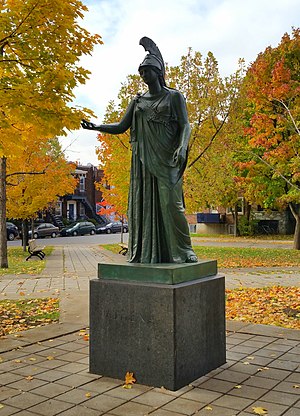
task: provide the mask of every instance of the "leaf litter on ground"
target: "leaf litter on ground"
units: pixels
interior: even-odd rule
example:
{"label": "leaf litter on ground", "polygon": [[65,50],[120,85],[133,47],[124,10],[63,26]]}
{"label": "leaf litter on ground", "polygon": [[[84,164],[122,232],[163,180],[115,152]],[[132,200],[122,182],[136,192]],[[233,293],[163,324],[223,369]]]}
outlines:
{"label": "leaf litter on ground", "polygon": [[300,287],[294,287],[272,286],[273,287],[253,288],[241,288],[230,290],[226,289],[226,318],[239,321],[243,321],[258,324],[262,324],[275,325],[288,328],[296,329],[300,329]]}
{"label": "leaf litter on ground", "polygon": [[46,325],[54,322],[58,322],[59,318],[59,300],[56,298],[39,298],[35,299],[4,300],[0,301],[0,314],[1,318],[0,323],[0,337],[26,330]]}

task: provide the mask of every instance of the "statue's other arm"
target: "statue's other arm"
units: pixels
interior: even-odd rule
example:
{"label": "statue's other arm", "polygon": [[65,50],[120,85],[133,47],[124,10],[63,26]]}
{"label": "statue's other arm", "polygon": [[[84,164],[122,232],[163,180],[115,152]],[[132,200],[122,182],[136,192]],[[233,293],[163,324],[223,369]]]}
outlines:
{"label": "statue's other arm", "polygon": [[188,145],[190,137],[191,131],[190,124],[189,124],[187,111],[185,99],[181,93],[176,91],[172,98],[172,104],[177,116],[178,125],[179,129],[179,144],[177,149],[174,154],[174,160],[181,165],[186,162]]}
{"label": "statue's other arm", "polygon": [[124,133],[127,129],[131,127],[134,107],[134,100],[132,100],[127,109],[122,119],[117,123],[115,123],[96,125],[95,124],[82,119],[81,125],[84,129],[100,131],[100,132],[112,134],[119,134]]}

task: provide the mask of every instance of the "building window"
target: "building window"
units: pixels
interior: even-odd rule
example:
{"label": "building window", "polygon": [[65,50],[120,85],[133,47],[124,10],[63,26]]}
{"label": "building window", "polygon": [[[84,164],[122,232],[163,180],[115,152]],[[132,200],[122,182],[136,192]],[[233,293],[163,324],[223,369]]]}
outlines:
{"label": "building window", "polygon": [[60,201],[58,201],[55,206],[55,215],[61,216],[62,214],[62,202]]}
{"label": "building window", "polygon": [[[238,215],[244,215],[244,197],[238,197],[237,206],[238,204]],[[226,214],[230,214],[234,213],[234,207],[230,207],[232,208],[226,208]]]}
{"label": "building window", "polygon": [[80,179],[79,188],[80,192],[85,192],[85,177],[86,176],[80,175]]}

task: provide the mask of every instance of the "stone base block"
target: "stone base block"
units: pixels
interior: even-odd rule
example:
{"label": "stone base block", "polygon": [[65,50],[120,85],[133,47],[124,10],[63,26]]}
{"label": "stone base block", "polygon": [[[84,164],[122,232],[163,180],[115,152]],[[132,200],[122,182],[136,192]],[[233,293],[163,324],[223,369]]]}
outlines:
{"label": "stone base block", "polygon": [[126,372],[133,372],[138,383],[165,388],[175,391],[188,384],[203,375],[225,363],[225,315],[224,276],[217,275],[177,284],[138,283],[121,280],[95,279],[90,281],[90,372],[114,378],[124,379]]}

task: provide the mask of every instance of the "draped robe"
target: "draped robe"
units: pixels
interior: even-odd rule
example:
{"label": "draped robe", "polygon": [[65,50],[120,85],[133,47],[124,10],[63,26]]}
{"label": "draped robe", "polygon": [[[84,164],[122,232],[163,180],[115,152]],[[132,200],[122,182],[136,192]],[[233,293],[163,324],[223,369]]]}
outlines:
{"label": "draped robe", "polygon": [[139,263],[184,263],[191,255],[195,255],[192,249],[188,225],[184,212],[184,207],[182,187],[182,175],[185,165],[181,166],[174,159],[174,154],[180,143],[180,131],[178,120],[181,115],[175,110],[174,99],[176,94],[182,104],[180,111],[187,113],[184,99],[181,93],[175,90],[163,88],[160,93],[154,96],[137,96],[135,99],[131,129],[132,160],[128,208],[129,235],[128,252],[128,261]]}

